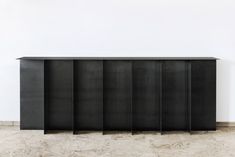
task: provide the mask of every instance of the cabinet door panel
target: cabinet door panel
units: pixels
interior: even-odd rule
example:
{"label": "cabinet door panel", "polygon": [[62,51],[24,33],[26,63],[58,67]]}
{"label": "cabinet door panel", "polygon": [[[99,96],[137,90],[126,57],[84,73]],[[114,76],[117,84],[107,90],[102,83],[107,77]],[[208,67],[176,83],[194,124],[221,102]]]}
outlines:
{"label": "cabinet door panel", "polygon": [[131,115],[132,85],[132,78],[131,62],[129,61],[104,61],[104,116],[104,129],[107,130],[131,130]]}
{"label": "cabinet door panel", "polygon": [[192,117],[191,120],[192,130],[215,130],[216,128],[216,61],[192,61],[191,64],[191,76],[192,80],[191,81],[192,85],[191,90],[191,113]]}
{"label": "cabinet door panel", "polygon": [[74,121],[75,129],[82,130],[102,130],[102,129],[103,123],[102,125],[103,118],[102,114],[103,110],[103,65],[102,61],[75,61],[74,64],[74,110],[75,114]]}
{"label": "cabinet door panel", "polygon": [[133,115],[133,130],[159,130],[160,126],[159,119],[160,121],[160,109],[159,105],[160,101],[160,75],[161,77],[160,70],[160,63],[156,61],[134,61],[132,66],[133,68],[133,103],[132,107]]}
{"label": "cabinet door panel", "polygon": [[169,131],[174,130],[187,130],[188,126],[187,124],[188,118],[187,112],[188,108],[187,103],[187,87],[186,62],[182,61],[166,61],[163,66],[164,66],[163,75],[163,126],[163,130]]}
{"label": "cabinet door panel", "polygon": [[73,61],[53,60],[49,61],[45,61],[45,116],[45,126],[46,126],[45,130],[60,130],[58,129],[67,130],[71,130],[72,128],[72,118],[73,114],[72,110],[73,100]]}

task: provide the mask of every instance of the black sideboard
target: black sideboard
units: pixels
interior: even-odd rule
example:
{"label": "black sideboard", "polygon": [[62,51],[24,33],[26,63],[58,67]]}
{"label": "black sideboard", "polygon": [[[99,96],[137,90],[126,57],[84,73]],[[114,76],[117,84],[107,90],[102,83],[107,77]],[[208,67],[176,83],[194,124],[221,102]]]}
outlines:
{"label": "black sideboard", "polygon": [[20,60],[20,129],[44,129],[44,134],[51,130],[73,130],[74,133],[84,130],[104,131],[131,131],[132,133],[136,131],[160,131],[161,133],[165,131],[183,131],[216,130],[216,58],[208,57],[168,57],[164,58],[154,57],[107,57],[101,58],[97,57],[21,57]]}

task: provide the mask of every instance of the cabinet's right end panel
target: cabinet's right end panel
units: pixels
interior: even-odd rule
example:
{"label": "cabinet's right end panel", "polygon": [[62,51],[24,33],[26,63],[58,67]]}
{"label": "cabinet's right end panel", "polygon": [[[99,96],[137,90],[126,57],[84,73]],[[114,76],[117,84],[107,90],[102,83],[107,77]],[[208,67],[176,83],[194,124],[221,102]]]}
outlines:
{"label": "cabinet's right end panel", "polygon": [[214,60],[209,60],[207,61],[191,61],[191,124],[192,130],[216,130],[216,61]]}

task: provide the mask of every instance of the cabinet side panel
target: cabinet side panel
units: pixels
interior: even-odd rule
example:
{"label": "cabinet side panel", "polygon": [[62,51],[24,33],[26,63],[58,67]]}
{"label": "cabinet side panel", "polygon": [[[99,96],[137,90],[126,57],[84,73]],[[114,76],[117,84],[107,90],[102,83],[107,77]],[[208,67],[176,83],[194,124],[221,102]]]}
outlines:
{"label": "cabinet side panel", "polygon": [[131,77],[132,73],[131,62],[129,61],[104,61],[104,130],[131,130],[131,125],[132,127],[131,120],[131,116],[132,89],[132,79]]}
{"label": "cabinet side panel", "polygon": [[43,129],[44,121],[43,115],[44,109],[44,61],[21,60],[20,63],[20,128],[23,129]]}
{"label": "cabinet side panel", "polygon": [[102,130],[103,122],[102,124],[103,118],[103,65],[102,61],[75,61],[74,64],[74,91],[75,91],[74,95],[75,105],[74,103],[75,115],[75,126],[76,130]]}
{"label": "cabinet side panel", "polygon": [[160,94],[160,63],[156,61],[133,61],[133,66],[132,64],[133,70],[133,103],[132,107],[133,113],[133,130],[144,130],[148,131],[155,130],[159,130],[160,126],[159,121],[160,116],[159,112]]}
{"label": "cabinet side panel", "polygon": [[192,99],[191,98],[192,105],[191,110],[192,116],[191,120],[192,126],[192,130],[215,130],[216,128],[216,61],[192,61],[191,63],[192,73],[191,75],[192,79],[191,84],[192,82],[192,87],[191,91]]}

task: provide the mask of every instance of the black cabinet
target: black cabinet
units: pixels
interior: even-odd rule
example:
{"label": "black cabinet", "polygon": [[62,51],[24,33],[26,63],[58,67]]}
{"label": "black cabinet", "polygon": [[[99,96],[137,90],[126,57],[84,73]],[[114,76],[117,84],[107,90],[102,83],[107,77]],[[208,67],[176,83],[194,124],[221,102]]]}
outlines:
{"label": "black cabinet", "polygon": [[45,133],[50,130],[73,130],[74,133],[84,130],[109,131],[115,130],[120,131],[175,131],[179,130],[183,131],[216,130],[216,58],[195,57],[195,58],[108,58],[56,57],[22,57],[20,60],[20,107],[21,129],[44,129]]}

